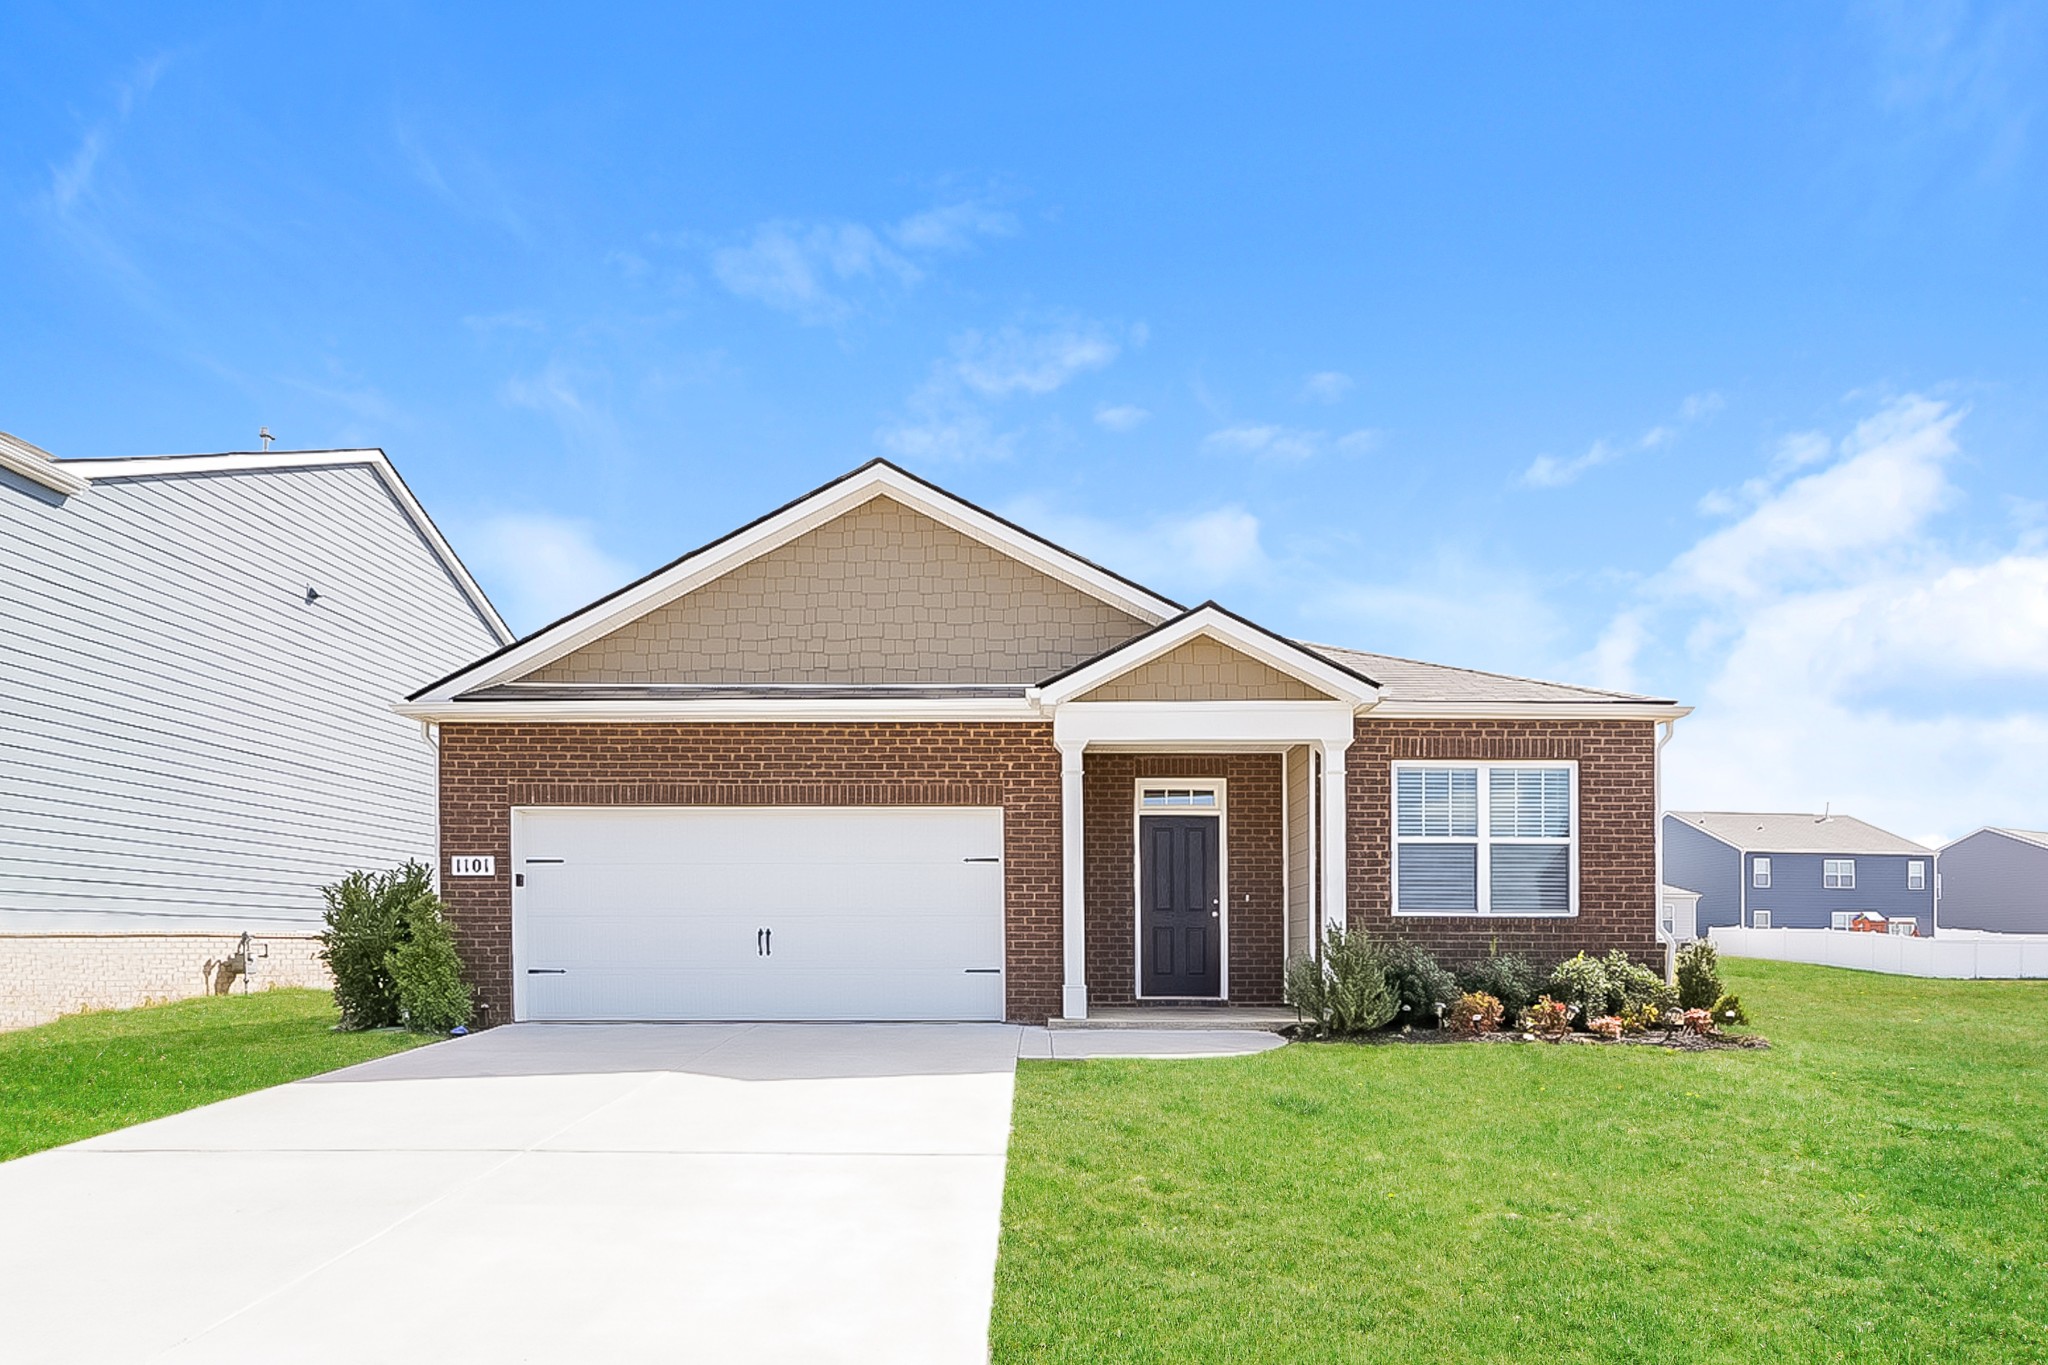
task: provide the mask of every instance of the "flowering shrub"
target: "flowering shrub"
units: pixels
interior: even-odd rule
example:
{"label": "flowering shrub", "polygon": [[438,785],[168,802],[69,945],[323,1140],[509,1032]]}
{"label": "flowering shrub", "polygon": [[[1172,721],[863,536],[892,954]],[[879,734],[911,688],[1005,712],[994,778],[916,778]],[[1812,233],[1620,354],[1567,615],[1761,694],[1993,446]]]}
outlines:
{"label": "flowering shrub", "polygon": [[1489,995],[1500,1002],[1507,1016],[1512,1017],[1537,1000],[1543,976],[1527,958],[1514,953],[1502,954],[1494,952],[1487,957],[1460,970],[1457,975],[1458,983],[1465,993]]}
{"label": "flowering shrub", "polygon": [[1717,1031],[1712,1013],[1705,1009],[1688,1009],[1684,1011],[1682,1020],[1684,1031],[1691,1034],[1714,1035]]}
{"label": "flowering shrub", "polygon": [[1522,1012],[1521,1025],[1524,1032],[1547,1038],[1561,1039],[1569,1033],[1572,1017],[1572,1007],[1567,1003],[1546,995]]}
{"label": "flowering shrub", "polygon": [[1587,1027],[1590,1034],[1610,1040],[1618,1040],[1622,1035],[1624,1027],[1623,1020],[1616,1016],[1609,1015],[1593,1019]]}
{"label": "flowering shrub", "polygon": [[1665,1012],[1651,1002],[1627,1007],[1620,1012],[1618,1017],[1623,1031],[1632,1034],[1639,1034],[1665,1024]]}
{"label": "flowering shrub", "polygon": [[1499,1029],[1505,1013],[1503,1002],[1484,992],[1469,992],[1459,997],[1447,1019],[1449,1026],[1459,1034],[1474,1035]]}

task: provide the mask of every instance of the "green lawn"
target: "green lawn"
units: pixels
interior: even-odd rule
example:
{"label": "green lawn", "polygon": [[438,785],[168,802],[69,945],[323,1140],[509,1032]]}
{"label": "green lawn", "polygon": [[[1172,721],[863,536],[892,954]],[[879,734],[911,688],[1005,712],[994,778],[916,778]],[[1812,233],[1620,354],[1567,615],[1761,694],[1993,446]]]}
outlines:
{"label": "green lawn", "polygon": [[1942,982],[1737,960],[1723,967],[1773,1049],[1688,1055],[1640,1047],[1298,1045],[1255,1057],[1191,1062],[1029,1062],[1020,1064],[992,1336],[996,1361],[1650,1361],[2048,1361],[2048,982]]}
{"label": "green lawn", "polygon": [[0,1033],[0,1161],[415,1046],[429,1039],[401,1033],[335,1033],[336,1012],[331,996],[321,991],[277,989],[244,996],[207,997],[139,1009],[81,1014],[31,1029]]}

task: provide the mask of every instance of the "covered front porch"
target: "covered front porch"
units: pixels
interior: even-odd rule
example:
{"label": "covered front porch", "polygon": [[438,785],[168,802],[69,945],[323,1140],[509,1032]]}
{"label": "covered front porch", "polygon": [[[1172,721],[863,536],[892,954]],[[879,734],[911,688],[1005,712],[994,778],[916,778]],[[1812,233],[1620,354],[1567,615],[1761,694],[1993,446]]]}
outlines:
{"label": "covered front porch", "polygon": [[1346,900],[1347,754],[1358,711],[1377,698],[1375,684],[1211,606],[1043,687],[1062,767],[1062,1016],[1083,1021],[1095,1011],[1205,1007],[1280,1008],[1287,962],[1319,945],[1326,922],[1341,923]]}

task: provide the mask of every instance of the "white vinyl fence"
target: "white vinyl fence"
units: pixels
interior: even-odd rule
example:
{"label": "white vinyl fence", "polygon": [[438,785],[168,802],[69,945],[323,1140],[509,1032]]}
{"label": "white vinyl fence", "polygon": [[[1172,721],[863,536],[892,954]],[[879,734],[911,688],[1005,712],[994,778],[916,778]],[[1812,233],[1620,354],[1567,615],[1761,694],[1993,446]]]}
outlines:
{"label": "white vinyl fence", "polygon": [[1708,937],[1724,955],[1842,967],[1894,974],[1951,979],[2048,978],[2048,936],[1945,930],[1930,938],[1817,929],[1765,929],[1714,927]]}

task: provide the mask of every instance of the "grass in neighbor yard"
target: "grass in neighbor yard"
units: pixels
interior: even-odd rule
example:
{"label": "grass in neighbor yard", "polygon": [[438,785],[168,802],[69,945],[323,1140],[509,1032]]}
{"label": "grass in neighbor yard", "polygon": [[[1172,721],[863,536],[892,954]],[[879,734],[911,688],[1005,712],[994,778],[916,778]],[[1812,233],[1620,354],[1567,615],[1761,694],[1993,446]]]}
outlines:
{"label": "grass in neighbor yard", "polygon": [[426,1036],[388,1032],[335,1034],[336,1009],[330,993],[305,989],[276,989],[243,996],[203,997],[159,1006],[75,1015],[45,1025],[0,1034],[0,1161],[70,1142],[244,1093],[357,1063],[431,1041]]}
{"label": "grass in neighbor yard", "polygon": [[1253,1057],[1201,1061],[1020,1063],[992,1336],[996,1361],[1632,1361],[2048,1361],[2048,982],[1941,982],[1788,964],[1723,960],[1723,975],[1775,1046],[1771,1050],[1688,1054],[1638,1047],[1297,1045]]}

